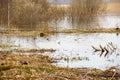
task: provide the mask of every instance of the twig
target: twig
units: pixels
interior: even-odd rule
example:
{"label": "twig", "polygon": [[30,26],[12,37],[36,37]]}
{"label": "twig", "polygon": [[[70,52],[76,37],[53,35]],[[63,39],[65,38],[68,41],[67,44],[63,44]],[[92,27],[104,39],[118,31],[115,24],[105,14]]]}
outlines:
{"label": "twig", "polygon": [[116,71],[115,71],[110,80],[112,80],[116,74],[118,72]]}
{"label": "twig", "polygon": [[109,52],[105,46],[104,49],[106,52],[104,56],[105,58]]}
{"label": "twig", "polygon": [[102,50],[95,48],[93,45],[92,47],[95,51],[94,52],[100,51]]}
{"label": "twig", "polygon": [[100,47],[103,53],[105,50],[101,45],[100,45]]}

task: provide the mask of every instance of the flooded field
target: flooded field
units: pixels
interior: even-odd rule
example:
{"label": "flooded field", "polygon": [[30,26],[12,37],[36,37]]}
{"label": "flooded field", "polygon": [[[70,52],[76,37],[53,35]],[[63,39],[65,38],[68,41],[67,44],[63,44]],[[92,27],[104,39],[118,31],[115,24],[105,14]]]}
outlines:
{"label": "flooded field", "polygon": [[[84,30],[94,29],[98,29],[103,28],[108,29],[113,28],[120,27],[120,16],[118,15],[119,16],[109,15],[103,15],[105,16],[101,16],[95,19],[95,21],[91,22],[88,24],[84,23],[86,24],[80,24],[76,22],[74,23],[70,22],[68,17],[66,17],[62,19],[55,22],[56,21],[52,21],[48,23],[50,26],[53,26],[54,30],[58,30],[73,29],[83,29],[81,30],[85,29]],[[4,26],[0,26],[0,31],[4,30],[2,31],[7,30],[19,30],[17,29],[12,27],[11,29],[11,27],[9,28],[10,27],[6,28]],[[36,30],[41,30],[41,28],[40,27],[36,27],[39,28]],[[30,28],[26,29],[24,30],[30,30],[28,29]]]}
{"label": "flooded field", "polygon": [[[0,42],[1,45],[11,45],[11,47],[9,47],[1,48],[1,52],[3,50],[9,51],[11,50],[14,54],[16,49],[22,50],[37,49],[35,50],[45,49],[49,49],[56,50],[52,52],[50,51],[46,52],[42,55],[47,55],[53,58],[54,58],[55,62],[51,64],[62,67],[75,68],[95,68],[105,70],[113,66],[120,67],[120,44],[120,38],[119,34],[101,33],[85,33],[83,34],[58,34],[52,35],[48,37],[32,36],[24,36],[6,35],[1,35]],[[93,46],[97,49],[103,49],[99,47],[101,46],[107,49],[107,50],[102,52],[100,51],[98,51],[94,52],[94,48],[91,47]],[[41,53],[36,51],[32,52],[32,51],[28,54],[39,54]],[[26,50],[25,54],[29,53]],[[113,51],[112,48],[115,48]],[[106,51],[108,50],[108,52]],[[110,45],[111,44],[113,45]]]}
{"label": "flooded field", "polygon": [[0,80],[120,80],[120,11],[119,6],[120,8],[120,2],[117,0],[95,0],[70,0],[67,3],[66,0],[0,0]]}
{"label": "flooded field", "polygon": [[95,21],[89,24],[89,26],[88,25],[84,25],[84,28],[83,25],[77,25],[77,23],[74,24],[76,25],[72,25],[72,23],[70,23],[68,19],[67,18],[67,17],[63,19],[65,20],[61,20],[61,21],[57,23],[58,24],[54,26],[57,26],[58,29],[77,29],[75,28],[80,29],[89,29],[89,27],[94,28],[96,29],[97,27],[97,29],[102,28],[107,28],[107,29],[111,28],[115,28],[120,26],[120,16],[116,16],[112,15],[114,16],[106,15],[107,16],[102,16],[98,17]]}

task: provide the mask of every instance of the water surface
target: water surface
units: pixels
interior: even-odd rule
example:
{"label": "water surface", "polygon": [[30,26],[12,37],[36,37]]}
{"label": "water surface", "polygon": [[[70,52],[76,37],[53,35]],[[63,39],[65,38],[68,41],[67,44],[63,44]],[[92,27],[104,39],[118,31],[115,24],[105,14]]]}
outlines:
{"label": "water surface", "polygon": [[[62,67],[75,68],[84,68],[82,67],[91,68],[95,68],[104,70],[109,68],[110,67],[115,66],[119,67],[120,65],[120,36],[115,34],[103,33],[85,33],[83,34],[60,34],[52,35],[48,37],[32,36],[24,36],[6,35],[0,35],[1,36],[0,40],[0,44],[4,44],[13,45],[19,46],[19,48],[20,49],[54,49],[57,51],[53,53],[47,52],[42,55],[47,55],[54,58],[57,62],[51,64]],[[91,47],[93,46],[97,47],[98,49],[101,44],[103,47],[107,47],[108,43],[112,42],[117,49],[114,52],[110,53],[112,51],[109,51],[109,55],[108,53],[105,57],[105,52],[101,55],[100,56],[101,52],[94,52],[94,49]],[[18,47],[15,47],[10,49],[9,50],[16,48],[17,49]]]}
{"label": "water surface", "polygon": [[108,15],[104,16],[101,16],[96,19],[93,21],[89,23],[89,25],[82,24],[82,25],[78,23],[75,22],[74,25],[72,25],[74,24],[69,22],[69,17],[68,20],[66,16],[63,20],[62,20],[56,23],[58,24],[54,25],[57,26],[58,29],[85,29],[96,28],[94,29],[99,28],[114,28],[119,27],[120,29],[120,16],[115,16]]}

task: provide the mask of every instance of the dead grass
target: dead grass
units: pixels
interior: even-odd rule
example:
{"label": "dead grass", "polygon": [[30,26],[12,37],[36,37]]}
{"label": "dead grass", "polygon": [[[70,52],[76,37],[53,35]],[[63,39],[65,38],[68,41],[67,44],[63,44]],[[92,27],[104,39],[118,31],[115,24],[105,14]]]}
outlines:
{"label": "dead grass", "polygon": [[16,47],[18,46],[10,45],[1,45],[0,43],[0,48],[4,49],[7,48]]}
{"label": "dead grass", "polygon": [[101,29],[103,28],[99,29],[92,29],[86,30],[74,29],[67,29],[60,31],[56,32],[59,33],[120,33],[120,32],[119,28],[117,31],[116,28],[106,29]]}
{"label": "dead grass", "polygon": [[[102,75],[100,74],[104,71],[93,69],[72,69],[56,67],[50,64],[54,61],[52,58],[51,58],[47,56],[44,56],[36,54],[28,55],[18,54],[14,54],[8,53],[7,55],[3,55],[3,54],[4,53],[0,54],[0,80],[7,80],[5,79],[10,80],[37,80],[35,79],[40,80],[110,80],[108,79],[110,78],[106,77],[103,76],[107,74]],[[116,80],[115,77],[114,80]]]}
{"label": "dead grass", "polygon": [[24,50],[18,49],[14,49],[15,52],[23,53],[27,52],[28,53],[34,53],[39,52],[40,53],[51,52],[51,53],[57,51],[53,49],[32,49]]}
{"label": "dead grass", "polygon": [[57,30],[45,31],[46,32],[42,31],[38,30],[39,31],[35,30],[37,31],[31,31],[23,30],[25,31],[15,30],[1,31],[0,32],[1,35],[5,34],[10,35],[18,35],[27,36],[31,36],[40,35],[40,33],[44,33],[46,37],[47,36],[48,36],[55,33],[120,33],[120,29],[113,28],[109,29],[103,29],[105,28],[101,29],[103,28],[99,29],[91,29],[87,30],[75,29],[68,29],[56,31]]}
{"label": "dead grass", "polygon": [[120,2],[114,2],[112,3],[108,3],[107,6],[108,6],[107,9],[107,13],[113,14],[120,15]]}

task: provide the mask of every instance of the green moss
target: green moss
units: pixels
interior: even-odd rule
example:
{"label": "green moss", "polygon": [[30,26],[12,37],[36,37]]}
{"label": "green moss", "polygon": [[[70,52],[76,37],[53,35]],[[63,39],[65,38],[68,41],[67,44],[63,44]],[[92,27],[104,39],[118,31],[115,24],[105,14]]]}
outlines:
{"label": "green moss", "polygon": [[20,68],[27,73],[31,75],[33,73],[31,71],[32,67],[26,67],[28,66]]}
{"label": "green moss", "polygon": [[26,75],[25,78],[25,80],[36,80],[36,78],[35,77],[31,77],[31,75]]}
{"label": "green moss", "polygon": [[12,66],[4,66],[0,65],[0,72],[3,71],[8,70],[12,68]]}
{"label": "green moss", "polygon": [[36,70],[39,72],[45,72],[50,73],[54,73],[56,71],[53,69],[40,67]]}

